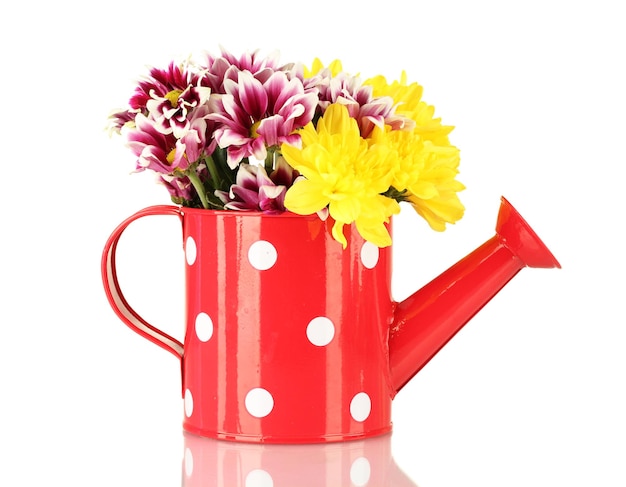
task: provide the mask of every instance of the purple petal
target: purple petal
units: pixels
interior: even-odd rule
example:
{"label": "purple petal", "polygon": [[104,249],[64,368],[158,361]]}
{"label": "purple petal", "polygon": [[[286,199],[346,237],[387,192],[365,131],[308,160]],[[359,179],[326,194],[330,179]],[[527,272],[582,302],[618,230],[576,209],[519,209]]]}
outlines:
{"label": "purple petal", "polygon": [[288,134],[290,130],[286,131],[286,123],[284,118],[280,114],[265,118],[261,121],[257,129],[257,133],[261,136],[268,147],[278,145],[282,142],[281,137],[282,134]]}
{"label": "purple petal", "polygon": [[244,157],[253,156],[258,160],[265,160],[267,155],[266,144],[262,136],[252,140],[248,147],[249,151]]}
{"label": "purple petal", "polygon": [[290,187],[296,179],[298,172],[293,169],[286,161],[282,156],[277,158],[274,171],[270,175],[270,179],[278,186],[282,185],[283,186]]}
{"label": "purple petal", "polygon": [[261,189],[265,186],[274,186],[274,183],[267,174],[266,169],[262,166],[254,166],[256,169],[256,176],[257,188]]}
{"label": "purple petal", "polygon": [[259,191],[259,208],[266,213],[276,213],[285,211],[284,200],[286,189],[284,186],[262,186]]}
{"label": "purple petal", "polygon": [[268,98],[262,84],[247,71],[239,72],[238,80],[239,82],[238,92],[242,107],[246,114],[254,120],[260,120],[266,112],[268,105]]}
{"label": "purple petal", "polygon": [[235,185],[231,186],[231,192],[234,197],[233,200],[236,199],[245,204],[248,208],[252,209],[256,209],[258,204],[259,198],[259,194],[256,190],[248,189]]}
{"label": "purple petal", "polygon": [[258,178],[257,176],[258,168],[249,164],[240,164],[239,168],[237,172],[236,181],[236,186],[251,190],[258,191]]}

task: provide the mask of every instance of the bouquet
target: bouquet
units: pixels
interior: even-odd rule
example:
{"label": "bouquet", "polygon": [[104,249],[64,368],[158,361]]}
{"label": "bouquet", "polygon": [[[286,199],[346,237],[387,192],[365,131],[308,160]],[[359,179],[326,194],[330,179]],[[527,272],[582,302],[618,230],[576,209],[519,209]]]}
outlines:
{"label": "bouquet", "polygon": [[165,68],[152,68],[147,76],[139,81],[125,109],[116,111],[109,117],[111,131],[122,135],[136,160],[136,172],[148,170],[156,174],[158,182],[166,187],[173,203],[187,207],[241,211],[256,211],[272,214],[287,212],[333,219],[332,236],[346,248],[343,226],[354,223],[361,237],[381,247],[392,244],[387,225],[393,215],[399,213],[401,203],[410,206],[435,230],[441,231],[462,217],[464,210],[457,193],[465,188],[458,180],[459,150],[449,142],[449,134],[454,127],[444,125],[434,115],[434,108],[422,101],[422,86],[408,82],[406,73],[402,72],[399,80],[391,82],[381,75],[362,80],[360,76],[347,73],[338,59],[325,66],[318,58],[308,67],[300,63],[280,64],[278,53],[262,57],[257,50],[237,57],[221,48],[220,55],[202,54],[201,59],[172,62]]}

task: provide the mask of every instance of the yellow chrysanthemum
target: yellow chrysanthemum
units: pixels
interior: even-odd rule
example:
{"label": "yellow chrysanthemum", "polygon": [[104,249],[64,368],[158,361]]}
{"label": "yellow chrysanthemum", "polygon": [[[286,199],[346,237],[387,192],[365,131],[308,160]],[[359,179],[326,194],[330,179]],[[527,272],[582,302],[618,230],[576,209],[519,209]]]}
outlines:
{"label": "yellow chrysanthemum", "polygon": [[393,151],[395,157],[391,159],[394,164],[392,170],[392,179],[391,184],[397,191],[403,191],[418,181],[423,170],[424,164],[423,158],[424,148],[424,141],[418,136],[411,132],[402,130],[392,130],[387,125],[385,128],[375,127],[370,136],[367,140],[370,145],[383,145],[387,146],[389,150]]}
{"label": "yellow chrysanthemum", "polygon": [[301,130],[302,148],[284,144],[281,149],[283,156],[292,167],[300,172],[304,178],[297,180],[287,192],[285,198],[285,207],[292,212],[304,215],[313,214],[327,207],[331,216],[335,221],[332,232],[335,239],[347,247],[347,241],[343,233],[343,226],[354,222],[359,233],[367,240],[381,247],[391,245],[391,238],[385,226],[391,215],[399,213],[400,209],[396,200],[381,195],[389,189],[393,175],[393,153],[386,144],[370,144],[360,136],[359,128],[355,119],[350,117],[346,107],[339,104],[331,104],[319,120],[315,128],[311,122]]}
{"label": "yellow chrysanthemum", "polygon": [[448,136],[454,127],[442,125],[440,118],[434,118],[434,107],[422,101],[423,87],[414,82],[407,85],[407,79],[406,72],[402,72],[400,80],[389,84],[384,76],[380,75],[366,80],[364,84],[373,86],[373,96],[390,96],[397,105],[396,114],[407,116],[416,122],[415,132],[419,134],[423,140],[429,140],[436,144],[441,146],[450,145]]}
{"label": "yellow chrysanthemum", "polygon": [[434,118],[434,108],[421,100],[423,88],[417,83],[407,83],[406,73],[403,72],[399,81],[389,84],[383,76],[377,76],[364,82],[373,87],[373,96],[390,96],[397,105],[396,113],[409,117],[416,122],[416,126],[412,132],[377,129],[372,135],[372,142],[390,144],[397,152],[397,157],[392,186],[399,191],[407,190],[405,197],[434,230],[443,231],[446,224],[458,221],[464,215],[464,208],[458,197],[457,193],[465,188],[457,179],[460,158],[458,149],[451,144],[448,137],[454,127],[441,125],[441,118]]}
{"label": "yellow chrysanthemum", "polygon": [[332,76],[336,76],[338,74],[343,71],[342,64],[340,60],[334,60],[326,67],[319,58],[315,58],[310,69],[304,66],[304,78],[310,78],[316,75],[325,69],[329,70]]}
{"label": "yellow chrysanthemum", "polygon": [[406,191],[405,197],[419,214],[426,220],[430,227],[438,231],[444,231],[446,223],[454,223],[464,215],[464,208],[456,193],[464,189],[464,185],[456,180],[460,158],[458,149],[450,145],[438,146],[429,140],[424,140],[416,132],[412,132],[375,128],[370,139],[371,144],[381,145],[385,144],[395,155],[389,159],[394,163],[391,185],[398,191]]}
{"label": "yellow chrysanthemum", "polygon": [[444,231],[446,223],[454,223],[463,217],[464,207],[459,198],[457,193],[466,187],[456,179],[458,173],[459,153],[455,147],[448,147],[436,146],[428,140],[425,144],[423,171],[418,181],[407,188],[409,193],[408,199],[414,208],[428,223],[433,230]]}

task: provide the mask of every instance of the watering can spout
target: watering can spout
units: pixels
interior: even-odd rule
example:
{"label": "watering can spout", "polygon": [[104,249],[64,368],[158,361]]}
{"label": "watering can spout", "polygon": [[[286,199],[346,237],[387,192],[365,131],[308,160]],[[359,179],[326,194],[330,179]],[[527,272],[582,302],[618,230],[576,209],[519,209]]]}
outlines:
{"label": "watering can spout", "polygon": [[560,264],[527,223],[506,199],[502,197],[496,228],[496,234],[482,245],[418,291],[397,305],[389,337],[389,347],[392,388],[397,393],[456,333],[524,267],[560,268]]}

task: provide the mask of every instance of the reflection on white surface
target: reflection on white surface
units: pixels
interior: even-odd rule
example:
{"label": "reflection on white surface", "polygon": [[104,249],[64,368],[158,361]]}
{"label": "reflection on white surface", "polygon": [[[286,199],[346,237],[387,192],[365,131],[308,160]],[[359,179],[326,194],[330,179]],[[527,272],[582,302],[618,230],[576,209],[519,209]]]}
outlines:
{"label": "reflection on white surface", "polygon": [[417,487],[397,466],[392,458],[390,434],[364,440],[319,444],[293,445],[275,445],[233,442],[206,438],[184,433],[184,452],[182,468],[182,487],[189,487],[326,487]]}

